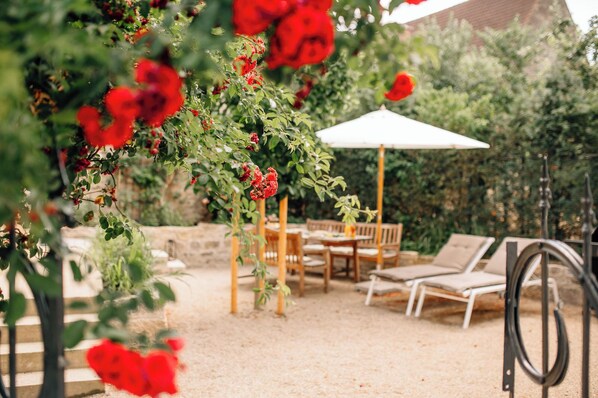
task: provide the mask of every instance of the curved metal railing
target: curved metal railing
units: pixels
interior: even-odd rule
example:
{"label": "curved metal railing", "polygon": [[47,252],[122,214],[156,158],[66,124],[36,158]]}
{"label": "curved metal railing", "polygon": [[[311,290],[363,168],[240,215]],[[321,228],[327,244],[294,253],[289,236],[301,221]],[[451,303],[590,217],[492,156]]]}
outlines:
{"label": "curved metal railing", "polygon": [[[570,355],[569,344],[565,322],[560,310],[561,302],[553,309],[556,326],[557,352],[552,368],[548,366],[548,314],[547,267],[549,258],[555,259],[569,269],[584,291],[583,322],[582,375],[581,397],[589,398],[589,379],[590,321],[591,309],[598,318],[598,280],[591,270],[592,254],[591,234],[594,217],[592,210],[592,199],[588,175],[586,175],[585,194],[583,200],[583,225],[582,230],[583,240],[582,257],[571,247],[563,242],[546,239],[547,231],[547,211],[549,204],[548,174],[545,160],[542,179],[541,198],[543,239],[533,243],[524,248],[517,257],[517,243],[509,243],[507,247],[507,290],[505,300],[505,343],[503,373],[503,391],[510,391],[510,396],[514,398],[514,383],[515,357],[526,375],[536,383],[542,386],[542,396],[547,397],[549,388],[560,384],[566,376]],[[520,302],[522,287],[531,264],[537,256],[542,256],[543,271],[542,314],[543,339],[542,344],[542,369],[540,370],[533,365],[523,342],[520,321]]]}

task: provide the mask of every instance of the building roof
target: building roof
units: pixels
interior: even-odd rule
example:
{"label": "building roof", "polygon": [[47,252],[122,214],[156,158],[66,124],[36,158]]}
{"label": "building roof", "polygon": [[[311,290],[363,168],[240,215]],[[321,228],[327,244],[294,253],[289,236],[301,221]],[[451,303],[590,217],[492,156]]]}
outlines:
{"label": "building roof", "polygon": [[505,29],[516,17],[523,25],[539,26],[552,20],[558,12],[559,16],[572,19],[565,0],[556,0],[557,10],[552,9],[553,1],[547,0],[470,0],[465,2],[408,23],[409,30],[415,30],[421,24],[431,20],[436,20],[440,27],[445,28],[451,18],[458,20],[465,20],[472,25],[474,31],[482,31],[487,28],[498,30]]}

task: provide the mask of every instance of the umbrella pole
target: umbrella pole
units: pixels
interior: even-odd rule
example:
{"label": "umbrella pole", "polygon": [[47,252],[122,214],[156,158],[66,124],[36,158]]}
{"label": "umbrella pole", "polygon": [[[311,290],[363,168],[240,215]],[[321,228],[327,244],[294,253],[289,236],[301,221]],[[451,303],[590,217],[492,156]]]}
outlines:
{"label": "umbrella pole", "polygon": [[384,177],[384,145],[380,145],[378,155],[378,178],[377,201],[377,222],[376,231],[377,259],[377,263],[376,268],[379,270],[383,268],[383,256],[381,244],[382,217],[383,199]]}

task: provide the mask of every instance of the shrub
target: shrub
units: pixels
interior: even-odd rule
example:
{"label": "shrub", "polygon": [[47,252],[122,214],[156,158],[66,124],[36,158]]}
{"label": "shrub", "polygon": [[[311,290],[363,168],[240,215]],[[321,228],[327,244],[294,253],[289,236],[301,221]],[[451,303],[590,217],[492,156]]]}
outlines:
{"label": "shrub", "polygon": [[142,233],[134,228],[133,230],[130,242],[125,236],[120,236],[110,240],[105,240],[104,235],[100,230],[95,239],[92,252],[94,261],[102,276],[104,289],[121,292],[131,293],[141,287],[154,276],[152,268],[153,260],[150,248]]}

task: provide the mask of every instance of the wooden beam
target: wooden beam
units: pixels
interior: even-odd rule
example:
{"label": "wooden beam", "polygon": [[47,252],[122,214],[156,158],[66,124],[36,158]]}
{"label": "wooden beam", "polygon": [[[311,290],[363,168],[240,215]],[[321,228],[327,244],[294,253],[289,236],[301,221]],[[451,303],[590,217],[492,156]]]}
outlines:
{"label": "wooden beam", "polygon": [[238,313],[238,265],[237,260],[239,253],[239,241],[237,236],[239,224],[239,216],[238,209],[235,209],[237,204],[237,195],[233,195],[233,211],[232,222],[231,245],[231,257],[230,261],[231,267],[231,307],[230,311],[232,315]]}
{"label": "wooden beam", "polygon": [[[279,278],[278,276],[279,283],[284,285],[286,282],[286,266],[287,232],[288,197],[287,195],[279,201],[279,229],[278,252],[278,270]],[[279,288],[278,292],[277,315],[284,315],[285,303],[285,298],[282,289]]]}
{"label": "wooden beam", "polygon": [[[257,233],[261,240],[265,239],[265,229],[266,209],[266,205],[265,198],[257,201],[258,208],[259,214],[259,218],[257,228]],[[259,291],[255,293],[254,309],[260,309],[261,307],[258,302],[259,296],[263,293],[264,289],[264,279],[260,278],[256,275],[256,284]],[[265,244],[259,241],[258,250],[258,261],[263,264],[265,260]]]}

